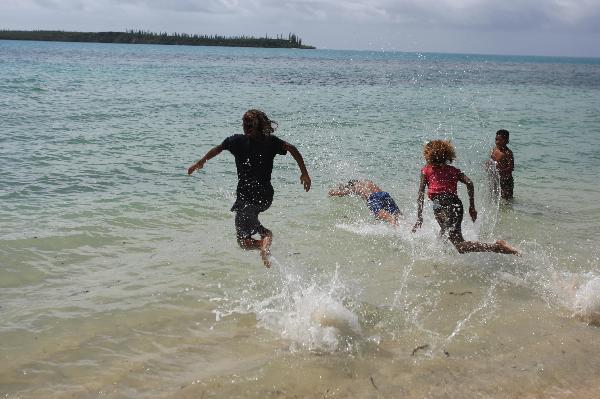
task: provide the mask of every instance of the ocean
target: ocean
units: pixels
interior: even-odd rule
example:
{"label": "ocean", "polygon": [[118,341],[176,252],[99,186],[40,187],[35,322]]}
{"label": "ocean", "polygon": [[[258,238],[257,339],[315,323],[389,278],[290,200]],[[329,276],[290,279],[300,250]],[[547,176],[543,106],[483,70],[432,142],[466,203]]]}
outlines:
{"label": "ocean", "polygon": [[[597,398],[600,387],[600,192],[597,167],[600,160],[600,59],[413,53],[0,41],[0,395],[7,398],[446,398]],[[250,108],[260,108],[279,124],[276,134],[301,151],[314,184],[305,193],[292,156],[276,156],[273,174],[275,201],[259,220],[274,232],[272,268],[265,269],[257,252],[238,248],[231,211],[237,180],[233,156],[225,151],[190,177],[186,168],[229,135],[242,132],[242,114]],[[485,253],[461,255],[439,235],[429,200],[425,201],[423,228],[413,235],[423,143],[437,138],[452,140],[458,155],[454,164],[474,181],[478,221],[463,220],[465,238],[490,242],[503,238],[523,252],[522,257]],[[393,196],[405,216],[396,229],[375,220],[360,197],[329,198],[329,188],[353,178],[370,178]],[[485,167],[497,129],[508,129],[515,158],[515,200],[508,203],[497,199]],[[466,188],[461,184],[458,195],[466,202]]]}

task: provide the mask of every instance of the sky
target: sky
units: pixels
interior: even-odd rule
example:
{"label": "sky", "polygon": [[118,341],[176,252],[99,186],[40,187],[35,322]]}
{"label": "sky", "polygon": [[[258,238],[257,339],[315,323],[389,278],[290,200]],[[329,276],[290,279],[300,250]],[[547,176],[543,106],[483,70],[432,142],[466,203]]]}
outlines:
{"label": "sky", "polygon": [[174,33],[262,36],[294,33],[302,39],[303,43],[326,49],[344,49],[390,51],[469,53],[483,54],[600,57],[600,0],[0,0],[0,29],[92,31],[122,31],[130,29]]}

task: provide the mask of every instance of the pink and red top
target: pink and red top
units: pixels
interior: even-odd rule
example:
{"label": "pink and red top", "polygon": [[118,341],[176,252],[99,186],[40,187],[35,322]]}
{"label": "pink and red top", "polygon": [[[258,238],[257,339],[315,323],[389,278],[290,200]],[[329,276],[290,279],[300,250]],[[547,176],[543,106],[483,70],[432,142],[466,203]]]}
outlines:
{"label": "pink and red top", "polygon": [[428,196],[430,199],[434,196],[440,194],[457,194],[457,184],[459,176],[462,172],[456,167],[449,165],[437,165],[435,166],[428,164],[422,168],[421,172],[425,177],[428,188]]}

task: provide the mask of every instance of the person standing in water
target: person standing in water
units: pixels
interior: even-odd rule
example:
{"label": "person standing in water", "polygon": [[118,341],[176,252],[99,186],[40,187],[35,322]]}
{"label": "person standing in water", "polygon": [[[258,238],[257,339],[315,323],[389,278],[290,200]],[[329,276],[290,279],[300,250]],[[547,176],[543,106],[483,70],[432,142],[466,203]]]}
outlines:
{"label": "person standing in water", "polygon": [[513,194],[514,182],[512,174],[514,170],[514,159],[512,151],[506,146],[509,142],[509,130],[502,129],[497,131],[495,139],[495,146],[492,150],[490,155],[491,161],[496,163],[496,169],[499,175],[500,191],[501,198],[508,200],[513,199]]}
{"label": "person standing in water", "polygon": [[417,203],[417,221],[412,230],[414,232],[421,227],[423,222],[422,215],[425,187],[428,187],[428,196],[432,202],[435,217],[441,228],[440,235],[448,237],[459,253],[474,252],[492,252],[519,255],[518,251],[502,240],[497,240],[495,244],[484,243],[476,241],[467,241],[463,238],[461,227],[464,212],[463,205],[457,194],[457,185],[459,181],[467,186],[469,198],[469,213],[473,222],[477,219],[477,214],[474,199],[474,186],[471,180],[462,172],[450,164],[456,157],[454,148],[449,141],[441,140],[434,140],[425,144],[423,154],[427,164],[421,169],[421,173]]}
{"label": "person standing in water", "polygon": [[352,179],[345,184],[341,184],[335,188],[329,189],[328,196],[337,196],[358,195],[366,201],[368,207],[377,219],[383,220],[395,226],[398,226],[398,219],[402,214],[393,199],[388,192],[382,191],[372,180],[362,180]]}
{"label": "person standing in water", "polygon": [[[271,177],[274,159],[277,154],[286,155],[288,151],[298,164],[301,173],[300,180],[307,192],[311,189],[311,180],[301,155],[296,147],[277,137],[273,134],[277,126],[276,122],[269,119],[263,111],[251,109],[244,114],[242,119],[244,134],[236,134],[226,138],[223,142],[210,150],[199,160],[188,168],[188,175],[192,174],[195,170],[203,168],[205,163],[225,150],[229,151],[234,155],[237,170],[238,180],[235,202],[230,210],[236,213],[235,222],[237,241],[241,248],[249,250],[259,249],[265,267],[271,267],[270,250],[273,235],[271,231],[263,226],[258,219],[259,213],[266,211],[272,204],[274,192],[271,182]],[[260,235],[259,239],[252,238],[256,234]]]}

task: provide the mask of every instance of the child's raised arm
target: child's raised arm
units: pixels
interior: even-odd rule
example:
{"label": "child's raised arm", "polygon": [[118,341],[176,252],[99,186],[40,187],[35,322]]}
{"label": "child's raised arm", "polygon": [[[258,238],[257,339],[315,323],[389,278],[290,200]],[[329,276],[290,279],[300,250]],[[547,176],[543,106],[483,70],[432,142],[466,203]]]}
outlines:
{"label": "child's raised arm", "polygon": [[217,145],[210,150],[199,160],[191,166],[188,169],[188,175],[191,175],[195,170],[203,168],[204,164],[209,160],[222,152],[223,149],[221,145]]}
{"label": "child's raised arm", "polygon": [[422,226],[423,221],[422,214],[426,181],[425,175],[421,172],[420,179],[419,188],[417,200],[417,220],[412,230],[413,233]]}
{"label": "child's raised arm", "polygon": [[469,199],[469,213],[474,223],[477,218],[477,212],[475,208],[474,195],[474,186],[471,180],[463,173],[462,173],[458,176],[458,180],[466,185],[467,187]]}
{"label": "child's raised arm", "polygon": [[300,180],[304,187],[305,191],[309,192],[311,185],[311,180],[307,170],[304,163],[302,156],[295,146],[291,145],[291,144],[284,141],[284,146],[285,150],[290,152],[290,153],[296,161],[300,169],[301,173]]}

